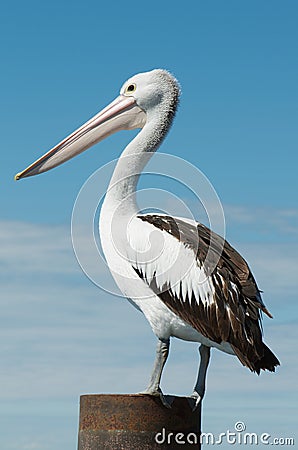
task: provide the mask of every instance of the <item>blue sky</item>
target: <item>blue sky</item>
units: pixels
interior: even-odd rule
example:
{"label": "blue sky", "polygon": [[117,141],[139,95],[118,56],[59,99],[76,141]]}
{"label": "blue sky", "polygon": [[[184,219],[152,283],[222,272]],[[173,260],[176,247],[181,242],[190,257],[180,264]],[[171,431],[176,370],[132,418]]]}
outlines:
{"label": "blue sky", "polygon": [[[248,260],[264,293],[264,300],[275,317],[274,321],[264,320],[266,342],[277,352],[283,364],[276,375],[264,374],[258,378],[242,367],[235,358],[213,352],[204,407],[204,427],[206,431],[224,431],[238,420],[246,421],[248,431],[267,432],[277,435],[295,435],[297,413],[297,357],[295,353],[298,320],[297,297],[297,189],[297,79],[298,5],[292,1],[221,1],[178,3],[152,1],[146,4],[134,1],[122,4],[94,2],[59,2],[54,0],[46,4],[35,1],[6,3],[1,10],[1,124],[2,146],[0,171],[1,183],[1,336],[0,447],[9,450],[46,450],[54,448],[74,449],[76,440],[79,395],[86,392],[134,392],[144,389],[152,363],[155,339],[145,319],[128,304],[100,291],[82,273],[73,254],[70,235],[71,212],[79,189],[94,170],[118,156],[135,132],[122,132],[109,138],[84,154],[51,172],[15,183],[12,177],[113,99],[125,79],[135,73],[158,67],[166,68],[175,74],[182,86],[181,104],[171,132],[161,151],[182,157],[199,167],[208,177],[217,191],[225,210],[228,239]],[[164,391],[185,394],[190,393],[196,374],[197,358],[195,345],[175,341],[163,381]]]}

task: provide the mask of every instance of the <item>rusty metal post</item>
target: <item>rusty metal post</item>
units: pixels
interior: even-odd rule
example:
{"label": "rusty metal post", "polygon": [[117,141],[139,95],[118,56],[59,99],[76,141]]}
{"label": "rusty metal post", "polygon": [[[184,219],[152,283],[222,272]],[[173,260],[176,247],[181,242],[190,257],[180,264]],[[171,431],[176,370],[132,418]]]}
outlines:
{"label": "rusty metal post", "polygon": [[186,397],[175,397],[170,410],[160,403],[160,399],[141,394],[127,395],[119,395],[101,394],[99,395],[84,395],[80,397],[80,414],[79,429],[78,450],[154,450],[169,449],[173,450],[182,449],[200,449],[201,408],[193,412]]}

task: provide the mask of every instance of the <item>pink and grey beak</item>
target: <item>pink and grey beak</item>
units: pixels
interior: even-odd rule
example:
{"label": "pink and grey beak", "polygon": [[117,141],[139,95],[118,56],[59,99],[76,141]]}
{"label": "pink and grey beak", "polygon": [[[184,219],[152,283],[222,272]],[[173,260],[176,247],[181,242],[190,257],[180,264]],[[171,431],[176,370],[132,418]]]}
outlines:
{"label": "pink and grey beak", "polygon": [[84,151],[110,135],[120,130],[127,129],[142,128],[146,120],[146,114],[136,103],[134,97],[130,96],[121,95],[100,112],[75,131],[24,170],[15,175],[15,180],[35,175],[49,170],[63,163]]}

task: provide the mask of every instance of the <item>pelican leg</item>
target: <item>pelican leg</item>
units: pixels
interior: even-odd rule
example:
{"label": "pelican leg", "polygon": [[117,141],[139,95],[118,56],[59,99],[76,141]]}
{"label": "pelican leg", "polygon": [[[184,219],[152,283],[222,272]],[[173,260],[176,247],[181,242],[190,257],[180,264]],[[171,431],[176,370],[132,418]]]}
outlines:
{"label": "pelican leg", "polygon": [[170,400],[170,395],[169,398],[169,402],[163,394],[160,387],[160,383],[163,370],[165,364],[169,353],[170,339],[159,339],[157,345],[156,352],[156,356],[153,369],[148,386],[145,391],[141,392],[142,394],[146,394],[159,397],[164,405],[169,408],[171,407]]}
{"label": "pelican leg", "polygon": [[194,399],[193,412],[201,402],[205,394],[206,382],[207,369],[209,364],[210,358],[210,347],[204,346],[206,345],[201,344],[199,348],[200,356],[200,362],[198,376],[191,399]]}

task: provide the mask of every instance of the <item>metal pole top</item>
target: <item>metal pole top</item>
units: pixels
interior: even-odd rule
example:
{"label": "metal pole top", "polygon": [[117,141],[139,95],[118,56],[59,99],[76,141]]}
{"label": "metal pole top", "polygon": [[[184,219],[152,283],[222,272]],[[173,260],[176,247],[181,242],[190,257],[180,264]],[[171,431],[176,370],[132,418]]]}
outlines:
{"label": "metal pole top", "polygon": [[201,413],[200,408],[193,412],[186,397],[174,397],[171,409],[165,407],[158,398],[142,394],[101,394],[99,395],[84,395],[80,397],[79,450],[146,450],[169,449],[173,450],[180,449],[199,449]]}

